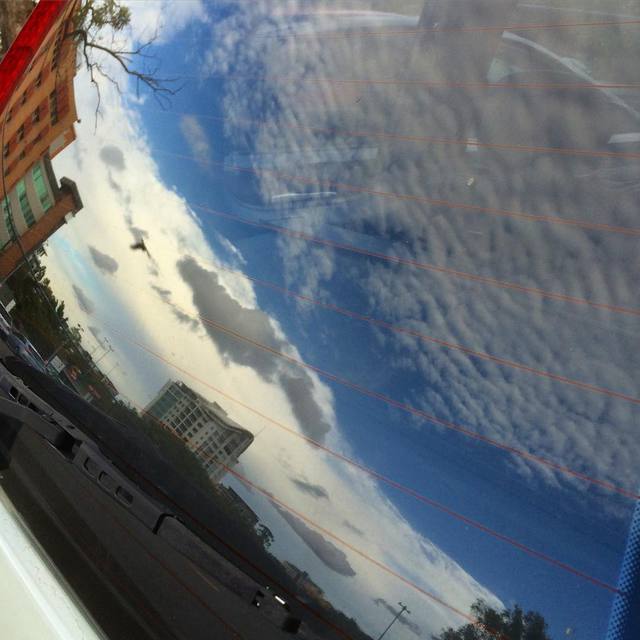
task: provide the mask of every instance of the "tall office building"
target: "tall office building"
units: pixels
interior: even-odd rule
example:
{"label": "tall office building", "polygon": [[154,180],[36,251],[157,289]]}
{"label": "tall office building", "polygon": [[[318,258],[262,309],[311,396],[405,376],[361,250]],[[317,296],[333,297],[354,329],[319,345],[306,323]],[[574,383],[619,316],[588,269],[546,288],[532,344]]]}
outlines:
{"label": "tall office building", "polygon": [[[16,80],[10,96],[2,96],[0,118],[3,127],[2,170],[0,193],[3,209],[0,219],[0,277],[7,277],[23,259],[23,252],[29,254],[37,250],[49,236],[82,207],[75,182],[63,177],[58,185],[49,161],[75,140],[74,123],[77,119],[74,96],[74,79],[76,72],[76,44],[64,34],[73,28],[73,16],[79,5],[78,0],[70,0],[59,5],[62,9],[49,26],[35,50],[31,38],[38,22],[38,15],[49,8],[46,3],[36,7],[0,64],[0,76],[10,79],[18,59],[24,59],[23,52],[33,50],[33,54],[23,73]],[[21,247],[17,246],[16,235],[20,238]]]}
{"label": "tall office building", "polygon": [[187,444],[200,460],[212,481],[217,482],[223,477],[227,470],[238,462],[238,458],[253,442],[253,435],[229,418],[225,411],[217,403],[209,401],[180,381],[168,381],[144,410],[163,423]]}

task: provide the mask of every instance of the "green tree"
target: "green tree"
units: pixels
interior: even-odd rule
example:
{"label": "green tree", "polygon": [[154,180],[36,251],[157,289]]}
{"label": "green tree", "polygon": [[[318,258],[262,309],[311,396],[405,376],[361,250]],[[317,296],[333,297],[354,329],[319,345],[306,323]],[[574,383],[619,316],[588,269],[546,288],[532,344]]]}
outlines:
{"label": "green tree", "polygon": [[109,82],[120,92],[119,83],[107,64],[108,60],[115,61],[120,68],[135,81],[137,93],[141,86],[148,87],[161,105],[165,105],[169,97],[180,89],[175,86],[176,78],[163,78],[158,75],[159,67],[157,60],[150,52],[149,48],[156,39],[157,34],[151,36],[144,43],[129,47],[124,31],[129,27],[131,19],[130,9],[119,0],[84,0],[75,15],[71,26],[66,29],[65,38],[72,39],[76,42],[80,55],[80,59],[88,71],[97,94],[96,123],[100,108],[100,80]]}
{"label": "green tree", "polygon": [[500,611],[495,610],[482,600],[478,600],[471,606],[471,614],[477,620],[475,624],[469,623],[455,630],[451,628],[445,629],[437,636],[432,636],[433,640],[552,640],[547,632],[547,625],[541,613],[530,611],[526,612],[516,604],[513,608]]}
{"label": "green tree", "polygon": [[274,536],[270,529],[264,524],[259,524],[256,529],[257,534],[263,545],[265,549],[270,548],[274,540]]}
{"label": "green tree", "polygon": [[[69,334],[70,338],[75,345],[80,346],[81,342],[82,334],[84,333],[84,329],[79,323],[77,325],[69,329]],[[60,302],[63,309],[64,309],[64,302]]]}
{"label": "green tree", "polygon": [[46,270],[37,257],[31,257],[29,265],[25,264],[10,277],[8,283],[14,294],[16,301],[16,307],[11,313],[18,328],[26,332],[45,357],[67,338],[68,321],[65,315],[64,303],[58,301],[51,290],[49,279],[45,277]]}

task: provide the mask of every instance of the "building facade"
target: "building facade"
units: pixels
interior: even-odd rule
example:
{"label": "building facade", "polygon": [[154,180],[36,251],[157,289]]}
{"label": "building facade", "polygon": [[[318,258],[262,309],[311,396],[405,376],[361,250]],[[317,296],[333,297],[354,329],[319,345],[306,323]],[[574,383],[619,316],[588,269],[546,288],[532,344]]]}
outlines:
{"label": "building facade", "polygon": [[259,517],[233,488],[222,485],[217,485],[217,494],[222,502],[227,505],[230,509],[234,511],[238,519],[250,528],[254,528],[259,522]]}
{"label": "building facade", "polygon": [[75,139],[74,123],[77,119],[73,84],[76,71],[76,46],[74,40],[63,37],[67,30],[72,31],[72,19],[79,3],[70,1],[43,41],[10,99],[0,115],[4,124],[3,137],[3,190],[10,191],[34,163],[47,153],[52,159]]}
{"label": "building facade", "polygon": [[161,422],[185,442],[200,460],[212,481],[217,482],[223,477],[227,470],[237,464],[238,458],[253,442],[253,435],[229,418],[225,411],[217,403],[209,401],[180,381],[168,381],[144,410]]}
{"label": "building facade", "polygon": [[332,606],[327,600],[324,592],[316,583],[312,581],[308,573],[300,569],[288,561],[283,561],[282,563],[285,570],[292,579],[301,592],[312,598],[319,604],[328,608],[332,608]]}
{"label": "building facade", "polygon": [[[0,277],[7,277],[24,260],[23,251],[27,256],[37,251],[45,240],[81,209],[83,205],[75,183],[67,178],[63,178],[58,185],[48,154],[34,163],[2,200],[2,215],[0,219]],[[20,238],[22,247],[18,246],[15,240],[17,234]]]}
{"label": "building facade", "polygon": [[[0,182],[0,200],[4,206],[0,223],[0,277],[7,277],[25,255],[40,247],[46,239],[64,223],[68,215],[76,213],[82,206],[75,183],[64,177],[58,185],[51,167],[51,159],[76,139],[74,125],[77,119],[73,84],[76,71],[76,48],[74,40],[63,37],[71,28],[73,16],[79,5],[78,0],[70,0],[49,29],[0,114],[2,126],[2,178]],[[20,48],[21,31],[12,47]],[[16,245],[14,233],[18,235],[22,248]],[[6,58],[0,64],[0,74],[6,71],[3,67]]]}

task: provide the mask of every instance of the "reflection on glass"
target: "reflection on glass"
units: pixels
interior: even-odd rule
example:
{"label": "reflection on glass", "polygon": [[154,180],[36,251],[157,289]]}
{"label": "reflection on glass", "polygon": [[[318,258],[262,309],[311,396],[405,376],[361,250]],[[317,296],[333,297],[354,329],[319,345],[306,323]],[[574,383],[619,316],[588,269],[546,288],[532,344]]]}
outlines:
{"label": "reflection on glass", "polygon": [[[9,369],[93,439],[114,469],[109,487],[94,473],[86,491],[104,506],[82,516],[115,563],[112,576],[138,588],[156,619],[182,637],[206,637],[207,622],[242,637],[279,637],[283,630],[305,637],[396,638],[632,638],[636,621],[610,622],[635,596],[625,577],[636,553],[632,523],[639,495],[636,425],[639,410],[636,215],[640,182],[640,121],[637,2],[525,3],[514,1],[345,2],[287,3],[187,2],[134,4],[110,26],[132,52],[145,43],[145,30],[159,14],[167,18],[148,52],[160,68],[130,54],[146,75],[141,87],[117,62],[103,69],[120,87],[98,77],[100,102],[77,39],[65,37],[65,26],[83,24],[90,14],[71,1],[49,31],[4,109],[4,227],[0,239]],[[30,456],[44,468],[59,469],[25,436],[12,442],[12,461]],[[144,532],[132,504],[150,499],[162,515]],[[151,77],[168,83],[158,106]],[[52,485],[71,492],[72,477],[55,476]]]}

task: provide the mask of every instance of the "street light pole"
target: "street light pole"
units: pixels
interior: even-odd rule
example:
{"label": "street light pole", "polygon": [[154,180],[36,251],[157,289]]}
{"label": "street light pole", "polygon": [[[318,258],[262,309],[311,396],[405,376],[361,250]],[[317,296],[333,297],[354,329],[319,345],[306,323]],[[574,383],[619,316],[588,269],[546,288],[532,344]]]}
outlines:
{"label": "street light pole", "polygon": [[382,639],[392,626],[400,617],[405,611],[409,614],[411,613],[407,606],[401,602],[398,602],[401,608],[387,627],[378,638],[378,640]]}

